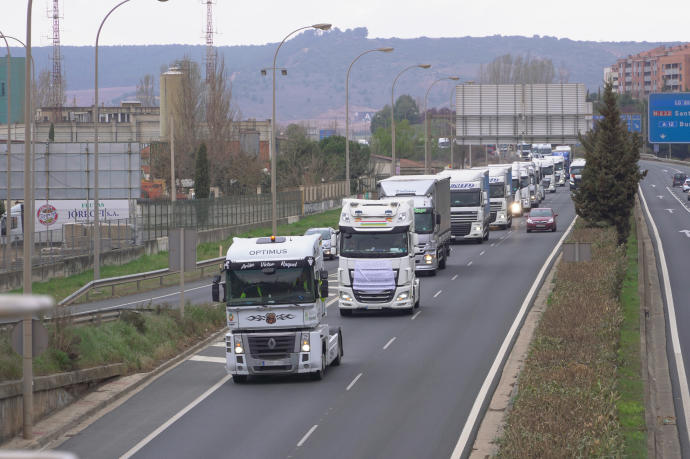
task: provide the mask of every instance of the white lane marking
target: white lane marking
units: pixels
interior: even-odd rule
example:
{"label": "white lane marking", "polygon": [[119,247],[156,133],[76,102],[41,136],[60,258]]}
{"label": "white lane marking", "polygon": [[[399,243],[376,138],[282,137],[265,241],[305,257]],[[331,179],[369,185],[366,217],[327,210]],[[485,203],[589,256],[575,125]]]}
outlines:
{"label": "white lane marking", "polygon": [[486,253],[484,252],[486,251],[482,250],[479,255],[482,256],[484,254]]}
{"label": "white lane marking", "polygon": [[664,209],[667,211],[671,214],[673,214],[674,209],[670,208],[666,208],[668,209]]}
{"label": "white lane marking", "polygon": [[417,316],[422,312],[420,311],[416,312],[411,318],[411,320],[415,320]]}
{"label": "white lane marking", "polygon": [[689,210],[686,206],[676,195],[669,187],[666,187],[667,190],[671,195],[673,197],[677,200],[686,211],[690,213],[690,208]]}
{"label": "white lane marking", "polygon": [[651,187],[654,188],[656,187],[656,184],[651,184]]}
{"label": "white lane marking", "polygon": [[467,264],[467,266],[471,266],[473,263],[474,262],[470,260]]}
{"label": "white lane marking", "polygon": [[315,431],[318,426],[318,424],[314,424],[310,429],[302,438],[297,444],[297,447],[301,447],[307,440],[311,434]]}
{"label": "white lane marking", "polygon": [[205,362],[216,363],[220,363],[225,364],[226,362],[226,358],[220,357],[214,357],[198,355],[195,355],[191,357],[187,360],[194,361]]}
{"label": "white lane marking", "polygon": [[170,426],[190,411],[228,381],[232,377],[228,373],[210,388],[177,413],[167,421],[143,439],[132,448],[120,457],[120,459],[128,459],[134,455]]}
{"label": "white lane marking", "polygon": [[434,298],[438,297],[442,292],[442,290],[440,290],[434,294],[433,297]]}
{"label": "white lane marking", "polygon": [[690,230],[679,230],[680,233],[684,233],[686,236],[686,237],[690,238]]}
{"label": "white lane marking", "polygon": [[659,199],[663,199],[665,197],[663,195],[659,195],[657,196]]}
{"label": "white lane marking", "polygon": [[216,342],[210,345],[212,347],[217,347],[226,348],[226,344],[225,341],[219,341],[221,342]]}
{"label": "white lane marking", "polygon": [[452,277],[451,281],[452,279],[453,281],[457,279],[458,278],[458,274],[456,274]]}
{"label": "white lane marking", "polygon": [[386,350],[396,339],[396,337],[392,337],[383,347],[383,350]]}
{"label": "white lane marking", "polygon": [[502,362],[510,349],[510,345],[522,322],[524,316],[527,312],[529,306],[538,289],[542,280],[546,274],[547,268],[556,256],[562,244],[577,220],[577,215],[562,236],[541,268],[525,298],[499,350],[475,400],[450,459],[459,459],[466,447],[473,429],[476,423],[482,407]]}
{"label": "white lane marking", "polygon": [[662,169],[663,172],[666,173],[669,171],[666,169]]}
{"label": "white lane marking", "polygon": [[493,247],[495,246],[495,243],[491,243],[490,246]]}
{"label": "white lane marking", "polygon": [[328,307],[339,299],[338,298],[336,295],[336,297],[327,302],[326,307]]}
{"label": "white lane marking", "polygon": [[672,168],[675,172],[679,173],[683,172],[682,171],[675,168]]}
{"label": "white lane marking", "polygon": [[346,388],[346,391],[348,391],[353,387],[363,374],[364,373],[359,373],[351,382]]}
{"label": "white lane marking", "polygon": [[666,298],[668,313],[669,326],[680,389],[686,429],[686,435],[690,438],[690,402],[690,392],[687,379],[682,352],[679,341],[678,329],[672,290],[671,289],[667,265],[662,242],[656,225],[652,217],[641,189],[638,184],[639,193],[648,219],[651,224],[658,249]]}

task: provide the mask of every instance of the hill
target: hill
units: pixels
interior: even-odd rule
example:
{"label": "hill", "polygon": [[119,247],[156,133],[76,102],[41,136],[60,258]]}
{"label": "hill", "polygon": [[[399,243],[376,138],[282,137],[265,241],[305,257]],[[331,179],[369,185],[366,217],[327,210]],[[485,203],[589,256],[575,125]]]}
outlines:
{"label": "hill", "polygon": [[[385,46],[395,47],[394,53],[372,53],[363,57],[352,69],[350,84],[350,102],[352,106],[379,108],[390,102],[391,84],[397,73],[406,66],[417,63],[433,64],[430,70],[412,70],[399,79],[396,95],[407,93],[420,100],[433,80],[441,76],[458,75],[464,80],[477,80],[480,66],[503,54],[524,55],[552,59],[555,66],[568,69],[570,82],[583,82],[592,91],[601,85],[604,67],[613,63],[618,58],[662,45],[670,45],[674,43],[626,42],[588,42],[544,36],[507,36],[443,38],[387,39],[369,38],[366,27],[342,31],[337,29],[327,32],[307,31],[290,40],[281,49],[276,66],[288,68],[288,76],[278,75],[278,117],[282,120],[290,120],[316,118],[329,111],[344,112],[345,78],[350,61],[364,50]],[[100,48],[100,87],[105,88],[131,88],[147,73],[156,75],[177,58],[187,55],[201,63],[205,54],[205,46],[179,45],[105,46]],[[276,43],[263,45],[219,47],[217,52],[224,58],[233,86],[234,102],[244,117],[269,118],[271,109],[271,77],[260,75],[260,69],[271,66]],[[93,48],[63,46],[61,50],[68,91],[86,90],[93,87]],[[448,106],[451,95],[451,85],[436,86],[429,97],[430,106]],[[49,47],[33,48],[37,71],[49,67],[51,52]],[[84,91],[78,103],[91,104],[93,99]],[[69,106],[75,93],[70,92]]]}

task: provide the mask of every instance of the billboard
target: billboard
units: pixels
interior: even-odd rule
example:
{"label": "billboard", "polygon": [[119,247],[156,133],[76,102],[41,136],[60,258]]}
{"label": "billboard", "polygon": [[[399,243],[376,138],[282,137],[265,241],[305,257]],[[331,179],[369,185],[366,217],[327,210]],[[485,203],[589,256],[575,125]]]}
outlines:
{"label": "billboard", "polygon": [[654,93],[649,95],[649,110],[648,114],[649,124],[649,143],[690,143],[690,93]]}
{"label": "billboard", "polygon": [[[35,223],[35,232],[59,229],[66,223],[82,223],[93,222],[95,212],[93,200],[37,200],[35,203],[36,212],[34,217]],[[99,204],[100,212],[99,217],[102,222],[125,220],[130,217],[129,200],[123,199],[121,200],[99,200]]]}
{"label": "billboard", "polygon": [[[620,114],[621,121],[625,123],[629,132],[634,132],[641,133],[641,114],[631,113],[626,114]],[[593,122],[593,126],[596,126],[598,122],[604,118],[602,115],[596,115],[592,117]]]}
{"label": "billboard", "polygon": [[587,92],[583,83],[564,83],[562,84],[466,84],[458,85],[456,89],[456,138],[458,144],[543,143],[571,144],[578,142],[578,134],[587,132],[591,127],[592,105],[585,100]]}

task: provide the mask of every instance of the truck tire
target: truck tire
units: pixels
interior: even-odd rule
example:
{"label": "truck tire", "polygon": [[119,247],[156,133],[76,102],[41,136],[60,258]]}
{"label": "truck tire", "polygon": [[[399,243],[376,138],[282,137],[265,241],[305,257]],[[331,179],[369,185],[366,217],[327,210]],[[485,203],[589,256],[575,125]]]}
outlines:
{"label": "truck tire", "polygon": [[447,254],[445,250],[442,250],[443,255],[442,260],[439,261],[438,264],[439,269],[445,269],[446,267]]}
{"label": "truck tire", "polygon": [[233,383],[238,384],[242,384],[248,381],[248,375],[241,375],[233,374],[232,377]]}
{"label": "truck tire", "polygon": [[341,360],[343,356],[343,348],[342,333],[340,329],[338,331],[338,355],[333,361],[331,365],[334,366],[338,366],[341,364]]}
{"label": "truck tire", "polygon": [[420,285],[418,294],[417,299],[414,304],[413,308],[411,308],[411,311],[420,307],[421,293],[421,283]]}
{"label": "truck tire", "polygon": [[325,375],[326,369],[326,357],[324,352],[322,352],[321,357],[321,368],[315,372],[311,373],[311,379],[316,381],[318,380],[322,380]]}
{"label": "truck tire", "polygon": [[340,316],[347,317],[348,317],[352,316],[353,312],[351,309],[344,309],[340,308],[339,310]]}

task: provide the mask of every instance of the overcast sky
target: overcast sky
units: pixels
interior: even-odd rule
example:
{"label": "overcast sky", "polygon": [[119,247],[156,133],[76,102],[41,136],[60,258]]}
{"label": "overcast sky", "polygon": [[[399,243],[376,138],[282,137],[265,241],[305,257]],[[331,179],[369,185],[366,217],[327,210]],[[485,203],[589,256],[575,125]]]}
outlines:
{"label": "overcast sky", "polygon": [[[215,45],[263,44],[280,41],[284,35],[301,26],[327,21],[341,29],[367,27],[371,38],[447,37],[505,35],[545,35],[578,40],[611,41],[688,41],[688,17],[690,13],[690,2],[676,0],[669,3],[632,0],[521,0],[416,0],[215,0],[214,8]],[[168,0],[165,4],[155,0],[131,0],[112,14],[101,33],[100,45],[149,44],[203,44],[206,18],[206,0]],[[60,0],[61,16],[61,40],[63,45],[93,45],[99,23],[118,0]],[[0,32],[23,39],[26,35],[26,0],[0,0]],[[52,0],[33,0],[33,46],[51,45],[51,21],[46,14]]]}

